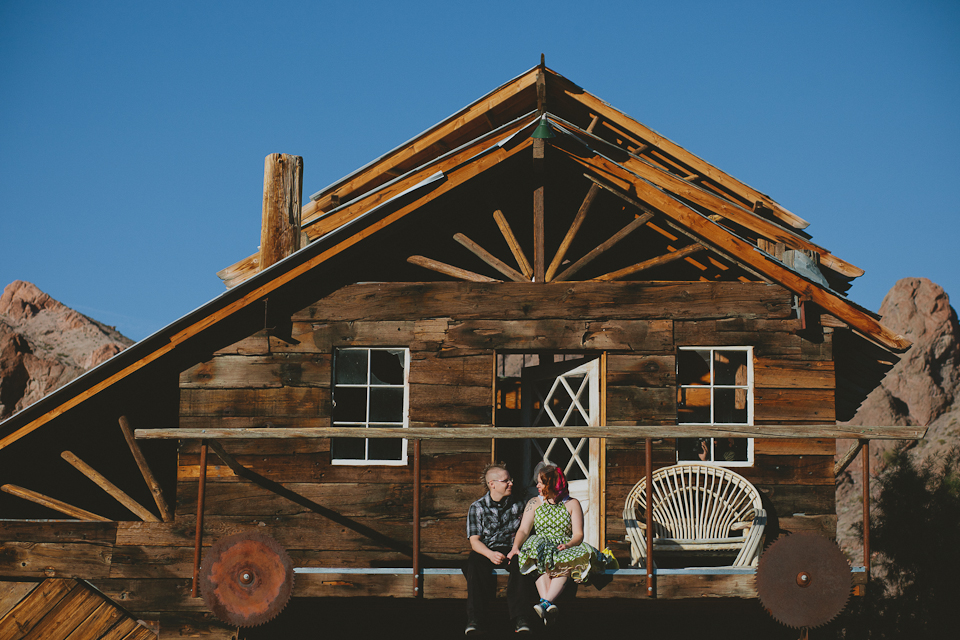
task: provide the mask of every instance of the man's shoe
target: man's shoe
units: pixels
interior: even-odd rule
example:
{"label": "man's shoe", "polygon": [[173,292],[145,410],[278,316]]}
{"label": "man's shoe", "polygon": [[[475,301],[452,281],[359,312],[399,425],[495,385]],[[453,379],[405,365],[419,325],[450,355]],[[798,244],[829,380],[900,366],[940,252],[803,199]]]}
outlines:
{"label": "man's shoe", "polygon": [[531,633],[531,628],[529,624],[526,619],[522,616],[518,616],[515,621],[515,625],[514,629],[515,633]]}
{"label": "man's shoe", "polygon": [[464,631],[465,635],[470,636],[479,636],[481,632],[479,623],[474,620],[469,620],[466,626]]}

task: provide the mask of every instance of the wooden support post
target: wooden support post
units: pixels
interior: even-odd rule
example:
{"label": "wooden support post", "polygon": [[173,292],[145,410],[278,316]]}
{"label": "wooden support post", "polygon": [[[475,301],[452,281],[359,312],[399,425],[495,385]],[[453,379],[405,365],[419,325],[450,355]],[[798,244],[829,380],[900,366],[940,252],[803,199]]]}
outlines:
{"label": "wooden support post", "polygon": [[66,515],[82,520],[88,520],[106,522],[111,522],[110,518],[106,518],[34,491],[10,484],[0,485],[0,490],[9,494],[19,497],[60,512]]}
{"label": "wooden support post", "polygon": [[205,491],[207,463],[208,444],[206,440],[202,440],[200,450],[200,463],[199,484],[197,506],[194,558],[192,589],[192,597],[199,597],[198,586],[202,541],[203,518],[204,514]]}
{"label": "wooden support post", "polygon": [[96,484],[108,494],[123,505],[142,520],[149,522],[161,522],[158,518],[123,491],[117,487],[101,474],[87,464],[70,451],[62,451],[61,457]]}
{"label": "wooden support post", "polygon": [[843,473],[852,462],[860,451],[863,445],[861,440],[859,440],[853,444],[835,464],[834,471],[834,475],[835,477]]}
{"label": "wooden support post", "polygon": [[423,585],[420,554],[421,494],[421,470],[420,466],[421,448],[421,439],[413,439],[413,534],[412,543],[413,589],[414,597],[423,597],[422,586]]}
{"label": "wooden support post", "polygon": [[592,183],[570,227],[548,269],[546,273],[546,280],[551,281],[554,277],[585,218],[600,188],[597,183]]}
{"label": "wooden support post", "polygon": [[520,269],[524,276],[529,282],[533,277],[533,271],[519,243],[516,239],[509,224],[500,210],[496,210],[493,215],[496,222],[501,232],[517,262]]}
{"label": "wooden support post", "polygon": [[135,439],[126,416],[120,416],[119,423],[124,437],[144,478],[146,483],[152,494],[164,522],[170,522],[173,518],[172,514],[164,498],[158,482],[156,480],[140,448]]}
{"label": "wooden support post", "polygon": [[869,472],[870,468],[869,453],[869,439],[860,440],[862,447],[861,451],[863,457],[862,461],[863,509],[863,560],[867,583],[869,583],[870,575],[870,508],[869,504],[870,496],[870,481]]}
{"label": "wooden support post", "polygon": [[261,271],[291,254],[300,248],[302,185],[303,162],[302,157],[284,154],[269,154],[264,160],[264,179],[262,213],[261,239],[259,258],[259,267]]}
{"label": "wooden support post", "polygon": [[491,254],[478,244],[462,233],[458,233],[453,236],[454,240],[462,245],[487,264],[492,267],[511,280],[517,282],[528,282],[530,278],[525,278],[521,273],[513,269],[508,265]]}
{"label": "wooden support post", "polygon": [[407,258],[407,262],[447,275],[463,280],[477,282],[498,282],[498,280],[464,269],[422,256],[418,255],[414,255]]}
{"label": "wooden support post", "polygon": [[647,595],[651,598],[655,598],[656,594],[653,570],[654,561],[653,558],[653,529],[652,504],[652,438],[647,437],[645,441],[646,507],[645,515],[646,527],[646,573]]}

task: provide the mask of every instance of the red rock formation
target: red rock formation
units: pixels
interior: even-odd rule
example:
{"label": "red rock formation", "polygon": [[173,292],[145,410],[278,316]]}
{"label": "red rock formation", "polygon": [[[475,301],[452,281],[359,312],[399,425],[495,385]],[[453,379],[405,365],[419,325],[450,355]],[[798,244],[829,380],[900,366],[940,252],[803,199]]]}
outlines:
{"label": "red rock formation", "polygon": [[[948,296],[941,287],[924,278],[907,278],[897,282],[884,299],[880,311],[884,325],[914,342],[912,348],[901,356],[901,360],[887,375],[880,386],[869,395],[849,424],[860,425],[919,425],[928,427],[927,437],[923,441],[907,443],[915,457],[923,459],[940,455],[947,449],[960,443],[960,401],[960,329],[956,312],[951,308]],[[838,540],[858,565],[862,560],[861,539],[853,533],[853,526],[862,520],[861,455],[854,462],[837,480]],[[870,446],[871,472],[874,477],[884,464],[884,453],[900,443],[889,441],[873,441]],[[838,455],[842,455],[853,442],[843,439],[837,442]]]}
{"label": "red rock formation", "polygon": [[38,400],[48,393],[118,353],[133,343],[114,329],[87,317],[55,300],[28,282],[16,281],[6,287],[0,299],[0,419],[5,418]]}

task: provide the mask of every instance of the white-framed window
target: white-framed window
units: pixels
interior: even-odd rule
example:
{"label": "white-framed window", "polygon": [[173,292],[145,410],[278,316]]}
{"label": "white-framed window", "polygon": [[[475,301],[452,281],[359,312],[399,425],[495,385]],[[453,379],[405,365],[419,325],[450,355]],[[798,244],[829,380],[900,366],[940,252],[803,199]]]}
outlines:
{"label": "white-framed window", "polygon": [[[333,361],[332,425],[340,427],[355,427],[359,430],[372,427],[407,427],[409,408],[409,348],[352,347],[335,349]],[[407,440],[402,438],[366,438],[359,435],[355,438],[331,438],[331,459],[333,464],[350,465],[362,464],[407,465]]]}
{"label": "white-framed window", "polygon": [[[753,425],[754,416],[753,347],[716,347],[679,347],[676,364],[678,425]],[[724,466],[751,466],[754,458],[752,438],[677,438],[677,461],[705,461]]]}

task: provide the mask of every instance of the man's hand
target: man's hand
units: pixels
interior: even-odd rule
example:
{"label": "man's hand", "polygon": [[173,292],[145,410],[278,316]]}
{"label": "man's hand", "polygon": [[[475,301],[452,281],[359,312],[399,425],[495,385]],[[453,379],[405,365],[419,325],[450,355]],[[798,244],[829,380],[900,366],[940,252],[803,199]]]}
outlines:
{"label": "man's hand", "polygon": [[487,556],[492,563],[496,565],[502,564],[506,561],[507,557],[503,553],[496,551],[491,551],[491,553]]}

